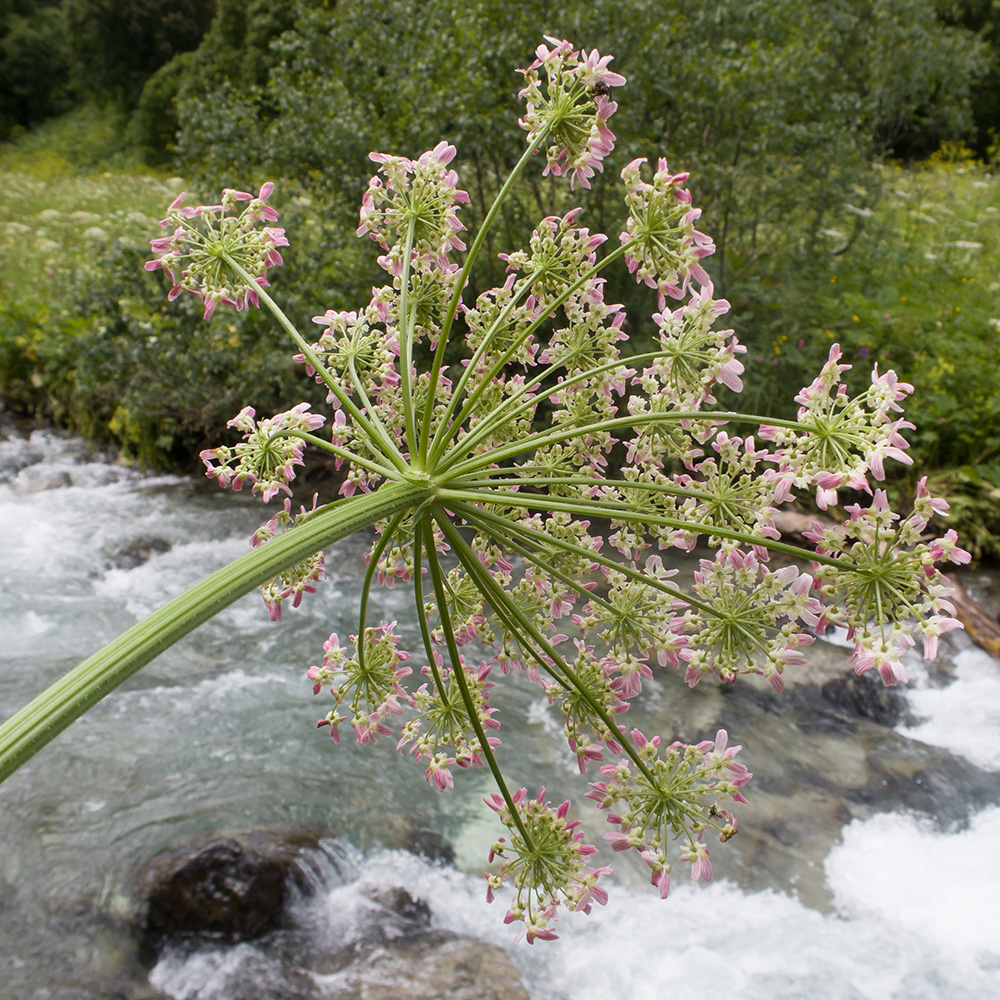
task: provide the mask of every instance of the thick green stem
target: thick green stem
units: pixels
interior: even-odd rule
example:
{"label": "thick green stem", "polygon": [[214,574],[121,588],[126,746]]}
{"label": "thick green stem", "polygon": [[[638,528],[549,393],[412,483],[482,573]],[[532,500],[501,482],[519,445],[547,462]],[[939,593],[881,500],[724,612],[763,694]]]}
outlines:
{"label": "thick green stem", "polygon": [[415,218],[410,218],[405,243],[400,287],[399,310],[400,338],[400,372],[407,445],[411,460],[417,453],[416,423],[413,404],[412,365],[413,325],[410,320],[408,295],[410,279],[411,261],[416,225]]}
{"label": "thick green stem", "polygon": [[[630,243],[618,248],[596,263],[553,301],[544,312],[520,334],[515,342],[509,346],[502,356],[495,361],[489,372],[480,378],[478,384],[466,401],[450,429],[460,427],[472,412],[482,394],[530,336],[566,302],[574,292],[580,289],[594,276],[625,253],[634,244]],[[431,453],[432,462],[439,457],[448,438],[439,441],[435,440]],[[549,366],[532,381],[537,382],[547,374],[555,371],[562,366],[561,362]],[[492,421],[487,416],[486,423],[492,425]],[[500,408],[505,407],[509,401],[505,401]],[[523,387],[519,395],[528,390]],[[444,423],[437,433],[440,435]]]}
{"label": "thick green stem", "polygon": [[[512,605],[501,586],[482,568],[476,562],[475,556],[468,547],[457,528],[449,522],[440,521],[442,529],[457,552],[461,550],[464,556],[463,563],[470,571],[479,574],[483,595],[494,605],[505,602],[513,613],[521,619],[523,629],[533,644],[555,663],[566,679],[580,694],[605,725],[609,733],[614,734],[626,754],[654,786],[656,779],[638,753],[625,733],[619,730],[613,718],[595,698],[576,673],[537,628]],[[539,655],[538,662],[544,666],[544,661]],[[569,686],[561,680],[563,688]]]}
{"label": "thick green stem", "polygon": [[[573,438],[605,432],[611,433],[621,430],[636,430],[661,423],[677,423],[685,420],[710,422],[722,424],[732,421],[770,425],[809,431],[809,427],[796,422],[758,415],[726,411],[678,411],[672,412],[639,414],[598,421],[594,423],[576,426],[554,426],[525,436],[516,442],[461,461],[446,459],[435,467],[437,473],[450,472],[450,478],[458,478],[485,467],[552,444],[557,444]],[[453,450],[451,454],[457,456],[474,448],[477,442],[476,433],[486,433],[480,428],[492,426],[485,421],[462,441],[462,448]],[[629,359],[619,361],[624,365]]]}
{"label": "thick green stem", "polygon": [[532,466],[521,466],[484,470],[485,479],[449,481],[447,488],[457,490],[476,490],[482,487],[495,490],[501,489],[507,484],[513,484],[518,487],[529,486],[533,487],[555,485],[579,487],[582,492],[596,486],[611,487],[625,491],[635,490],[709,501],[717,500],[714,495],[697,489],[661,483],[650,483],[620,479],[591,478],[584,476],[531,476]]}
{"label": "thick green stem", "polygon": [[468,491],[446,489],[439,491],[438,498],[445,503],[457,500],[469,503],[492,503],[513,508],[569,513],[581,517],[602,517],[612,521],[662,526],[682,530],[687,530],[740,542],[747,545],[763,547],[804,560],[840,568],[854,565],[843,558],[839,559],[776,540],[707,523],[668,517],[649,512],[624,509],[618,504],[610,502],[542,496],[487,489]]}
{"label": "thick green stem", "polygon": [[359,609],[359,620],[357,649],[359,665],[364,671],[365,665],[367,644],[365,639],[367,615],[370,596],[371,586],[378,570],[379,563],[386,549],[393,540],[397,528],[405,515],[405,511],[399,511],[383,531],[370,555],[361,590]]}
{"label": "thick green stem", "polygon": [[[535,271],[516,286],[517,287],[510,300],[486,332],[481,343],[473,354],[454,388],[450,399],[431,442],[428,459],[433,462],[438,454],[438,442],[440,435],[448,430],[468,381],[474,376],[477,365],[488,349],[496,332],[530,289],[531,283],[537,275]],[[455,426],[462,425],[460,420]]]}
{"label": "thick green stem", "polygon": [[206,578],[122,634],[56,682],[0,726],[0,782],[7,777],[93,705],[173,644],[245,594],[321,549],[369,525],[418,503],[426,489],[406,483],[391,483],[373,493],[339,501]]}

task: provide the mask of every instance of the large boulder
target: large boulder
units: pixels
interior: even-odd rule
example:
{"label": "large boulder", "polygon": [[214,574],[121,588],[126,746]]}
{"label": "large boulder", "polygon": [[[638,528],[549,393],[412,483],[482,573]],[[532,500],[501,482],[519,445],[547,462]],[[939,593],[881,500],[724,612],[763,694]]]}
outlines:
{"label": "large boulder", "polygon": [[894,727],[906,718],[908,712],[905,695],[899,686],[887,687],[874,670],[860,675],[852,671],[822,683],[820,690],[823,700],[848,717],[860,717],[887,727]]}
{"label": "large boulder", "polygon": [[304,850],[318,847],[321,832],[305,828],[288,831],[260,831],[243,835],[218,837],[164,850],[147,863],[138,875],[135,892],[137,928],[144,943],[157,951],[165,939],[198,936],[233,942],[255,938],[280,925],[289,887],[295,885],[308,893],[309,881],[297,863]]}
{"label": "large boulder", "polygon": [[315,977],[322,1000],[489,1000],[530,1000],[518,971],[503,949],[479,940],[432,931],[382,944],[334,975]]}

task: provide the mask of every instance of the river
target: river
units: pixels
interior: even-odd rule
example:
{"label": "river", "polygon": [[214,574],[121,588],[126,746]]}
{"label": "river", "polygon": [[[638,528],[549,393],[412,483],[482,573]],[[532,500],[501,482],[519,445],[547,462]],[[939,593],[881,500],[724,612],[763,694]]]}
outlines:
{"label": "river", "polygon": [[[658,901],[641,864],[616,856],[610,903],[593,914],[563,917],[558,942],[514,945],[500,904],[485,904],[482,866],[497,829],[481,798],[490,788],[485,774],[461,772],[453,792],[433,793],[412,761],[383,746],[336,745],[313,725],[329,706],[313,697],[305,673],[330,632],[352,633],[367,540],[354,537],[327,554],[328,579],[315,597],[271,624],[257,594],[241,600],[140,672],[0,786],[0,988],[6,1000],[82,1000],[159,995],[177,1000],[233,1000],[248,976],[266,977],[275,958],[252,944],[166,951],[151,969],[138,967],[128,925],[135,872],[159,849],[203,832],[310,823],[331,831],[325,858],[338,858],[316,896],[299,901],[299,922],[314,948],[363,936],[359,899],[373,885],[404,885],[431,908],[433,926],[472,935],[507,948],[534,1000],[659,999],[673,991],[761,1000],[929,1000],[1000,996],[1000,667],[961,635],[948,635],[938,668],[930,673],[916,662],[893,727],[846,715],[820,685],[849,673],[844,645],[821,640],[781,701],[754,684],[688,690],[671,670],[660,672],[629,722],[693,742],[725,724],[754,774],[735,841],[712,849],[716,880],[706,887],[677,876],[668,901]],[[141,475],[91,452],[79,441],[40,430],[27,435],[8,428],[0,440],[0,716],[5,717],[93,650],[204,575],[246,551],[249,534],[267,518],[259,503],[181,477]],[[592,838],[604,834],[602,817],[584,808],[583,787],[539,690],[513,685],[498,697],[507,770],[530,789],[544,783],[553,801],[572,796]],[[389,831],[403,823],[437,831],[455,848],[455,866],[433,865],[396,848]],[[407,587],[377,593],[371,619],[399,620],[412,649],[418,646]],[[967,578],[972,590],[992,582],[981,572]]]}

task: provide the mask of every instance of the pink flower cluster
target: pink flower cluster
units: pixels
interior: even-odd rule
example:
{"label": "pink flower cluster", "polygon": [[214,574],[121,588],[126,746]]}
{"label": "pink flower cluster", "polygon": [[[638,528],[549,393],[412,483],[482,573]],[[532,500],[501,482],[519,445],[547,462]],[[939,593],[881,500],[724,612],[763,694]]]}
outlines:
{"label": "pink flower cluster", "polygon": [[904,519],[890,509],[884,489],[875,490],[870,506],[848,505],[848,521],[828,528],[815,527],[805,534],[821,555],[836,557],[837,564],[815,564],[816,587],[831,606],[824,610],[824,619],[846,627],[855,646],[852,658],[859,675],[875,667],[886,685],[908,680],[902,656],[921,639],[925,659],[935,659],[940,635],[962,626],[949,599],[953,590],[934,564],[945,559],[957,565],[969,563],[971,556],[958,545],[955,530],[949,530],[941,537],[928,539],[925,534],[930,515],[947,513],[947,502],[931,496],[921,478],[913,511]]}
{"label": "pink flower cluster", "polygon": [[[274,188],[273,182],[265,183],[256,197],[246,192],[226,188],[218,205],[185,207],[183,191],[171,204],[160,226],[171,234],[151,240],[151,248],[158,255],[144,266],[147,271],[162,269],[173,285],[167,297],[172,301],[186,290],[205,302],[204,317],[208,320],[220,302],[242,309],[259,305],[258,289],[267,286],[266,269],[283,263],[278,248],[288,245],[284,230],[270,226],[257,227],[257,223],[276,221],[279,214],[266,203]],[[239,215],[229,214],[242,202],[246,203]]]}
{"label": "pink flower cluster", "polygon": [[[271,620],[280,621],[282,603],[290,597],[294,608],[299,606],[305,593],[316,593],[316,582],[325,577],[325,555],[321,550],[306,557],[262,585],[260,589]],[[251,546],[256,547],[266,543],[293,526],[297,517],[292,514],[291,500],[286,498],[284,505],[266,524],[256,530],[251,538]],[[315,510],[318,496],[314,494],[312,512],[301,505],[298,518],[306,518]]]}
{"label": "pink flower cluster", "polygon": [[627,247],[626,260],[630,272],[640,281],[657,290],[660,298],[660,310],[664,309],[666,296],[681,300],[692,288],[692,280],[702,286],[710,285],[710,278],[699,261],[715,252],[714,241],[693,226],[701,216],[701,209],[693,207],[691,192],[683,186],[689,173],[670,174],[666,158],[660,158],[651,184],[642,179],[642,167],[647,159],[638,157],[622,170],[622,177],[626,184],[626,203],[629,213],[620,241]]}
{"label": "pink flower cluster", "polygon": [[525,926],[516,940],[525,937],[530,945],[537,939],[552,940],[558,937],[550,925],[560,904],[566,904],[571,909],[589,913],[594,903],[605,905],[608,893],[597,882],[612,870],[606,867],[590,868],[589,859],[598,852],[595,846],[583,843],[584,833],[577,829],[580,821],[567,819],[570,802],[565,801],[555,808],[545,801],[543,787],[532,800],[522,786],[507,802],[500,794],[492,794],[484,800],[497,814],[510,833],[510,839],[501,836],[492,846],[488,860],[503,859],[500,872],[486,874],[488,902],[508,882],[515,890],[515,897],[504,919],[505,924],[520,920]]}
{"label": "pink flower cluster", "polygon": [[[418,713],[402,727],[397,751],[409,746],[415,759],[429,761],[424,778],[443,792],[454,785],[450,767],[456,764],[460,767],[485,766],[479,739],[468,717],[461,690],[452,668],[445,665],[440,655],[435,654],[435,668],[424,666],[421,673],[430,680],[412,694],[411,703]],[[461,657],[459,666],[465,673],[465,687],[470,692],[480,724],[487,729],[498,730],[501,724],[493,717],[497,710],[489,706],[489,693],[495,685],[487,680],[492,666],[488,662],[476,667]],[[487,743],[492,750],[501,744],[499,738],[487,736]]]}
{"label": "pink flower cluster", "polygon": [[402,246],[411,238],[412,254],[417,261],[424,260],[441,269],[449,269],[448,254],[454,250],[465,250],[465,245],[458,234],[466,228],[457,217],[457,206],[470,200],[468,194],[457,187],[458,174],[447,166],[457,153],[455,147],[442,141],[433,149],[422,154],[415,160],[382,153],[370,153],[370,160],[380,164],[379,173],[372,177],[362,201],[358,236],[368,235],[388,252],[378,263],[397,276],[403,267]]}
{"label": "pink flower cluster", "polygon": [[385,721],[404,712],[400,701],[412,705],[412,698],[401,685],[401,681],[413,671],[404,663],[410,659],[409,653],[398,648],[399,637],[395,632],[395,622],[367,628],[360,644],[356,635],[349,638],[357,649],[353,658],[340,643],[336,633],[331,634],[325,645],[322,666],[311,666],[306,674],[313,683],[314,695],[327,685],[336,702],[336,708],[317,724],[317,728],[328,726],[335,742],[339,742],[338,724],[349,718],[339,713],[340,706],[346,706],[351,712],[349,719],[358,743],[374,743],[378,735],[391,735],[392,731]]}
{"label": "pink flower cluster", "polygon": [[253,493],[259,493],[265,503],[280,491],[292,495],[288,485],[295,477],[295,467],[303,465],[304,435],[322,427],[326,419],[323,415],[310,413],[310,404],[302,403],[285,412],[257,421],[254,407],[246,407],[226,425],[242,432],[244,441],[232,447],[226,446],[203,450],[200,455],[208,477],[216,479],[223,488],[232,487],[235,492],[241,490],[245,482],[251,482]]}
{"label": "pink flower cluster", "polygon": [[606,819],[619,830],[605,835],[614,852],[636,849],[652,872],[651,883],[658,888],[660,898],[667,898],[670,886],[671,865],[668,861],[668,842],[682,836],[686,844],[680,859],[691,863],[691,880],[713,878],[708,848],[699,839],[708,828],[715,828],[723,842],[731,838],[737,830],[733,815],[718,805],[719,798],[743,803],[747,802],[740,789],[753,777],[748,770],[734,759],[741,746],[729,747],[727,731],[720,729],[715,738],[691,746],[676,741],[662,750],[659,736],[649,739],[636,728],[629,733],[640,757],[640,765],[627,758],[599,769],[605,780],[593,783],[587,795],[602,809],[611,810]]}
{"label": "pink flower cluster", "polygon": [[853,366],[839,363],[842,354],[839,344],[834,344],[819,376],[794,398],[800,405],[797,416],[801,429],[761,425],[760,437],[775,444],[772,459],[778,468],[768,477],[777,485],[776,498],[780,503],[789,498],[793,487],[815,487],[817,504],[822,510],[837,502],[839,490],[845,488],[870,492],[868,472],[881,481],[885,476],[884,462],[888,457],[909,465],[913,461],[905,452],[909,446],[901,433],[915,425],[894,414],[902,413],[901,400],[914,391],[912,385],[900,382],[893,370],[880,375],[876,364],[873,368],[870,387],[857,397],[850,397],[840,375]]}
{"label": "pink flower cluster", "polygon": [[[571,190],[578,182],[582,188],[590,188],[589,181],[596,171],[603,170],[603,160],[613,149],[615,137],[606,123],[618,106],[609,97],[610,88],[626,84],[624,77],[607,68],[613,57],[599,55],[596,49],[589,52],[575,50],[568,41],[546,36],[549,45],[541,44],[536,50],[536,59],[522,72],[526,84],[518,96],[526,101],[525,115],[519,122],[532,142],[541,135],[547,140],[546,167],[542,173],[570,177]],[[546,78],[544,93],[539,70],[544,70]]]}

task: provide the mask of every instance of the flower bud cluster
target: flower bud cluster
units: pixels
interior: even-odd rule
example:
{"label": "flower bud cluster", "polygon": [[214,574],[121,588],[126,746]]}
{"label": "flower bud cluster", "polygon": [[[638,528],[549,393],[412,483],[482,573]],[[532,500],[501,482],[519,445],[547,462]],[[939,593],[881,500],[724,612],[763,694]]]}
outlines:
{"label": "flower bud cluster", "polygon": [[[425,774],[426,780],[442,791],[454,785],[450,767],[456,764],[461,767],[484,766],[482,746],[469,718],[461,686],[454,676],[454,671],[437,655],[435,659],[436,671],[429,666],[422,667],[422,674],[432,680],[421,685],[413,694],[412,702],[418,714],[402,727],[397,751],[409,746],[416,760],[424,759],[429,762]],[[489,707],[489,693],[495,685],[487,681],[491,668],[489,663],[476,667],[461,657],[459,666],[465,673],[465,689],[471,696],[479,722],[485,728],[497,730],[501,725],[493,716],[497,710]],[[499,738],[487,736],[487,742],[492,750],[501,744]]]}
{"label": "flower bud cluster", "polygon": [[[580,772],[584,774],[590,761],[603,761],[602,743],[614,753],[621,753],[618,730],[609,728],[604,720],[628,709],[628,705],[623,699],[623,677],[619,673],[619,665],[612,657],[594,657],[594,648],[576,639],[578,655],[573,666],[579,685],[569,690],[557,683],[549,684],[545,690],[550,702],[558,706],[564,721],[564,733],[571,750],[576,756]],[[647,667],[647,676],[652,676]]]}
{"label": "flower bud cluster", "polygon": [[675,310],[654,314],[653,318],[659,329],[659,338],[662,354],[635,380],[648,398],[663,398],[664,402],[681,410],[691,411],[716,402],[713,391],[718,383],[737,393],[743,389],[742,375],[745,368],[736,355],[745,353],[746,348],[739,343],[732,330],[717,331],[712,329],[715,318],[729,311],[730,305],[726,299],[715,300],[711,282],[707,282],[700,290],[693,292],[690,301]]}
{"label": "flower bud cluster", "polygon": [[556,807],[545,801],[543,787],[534,799],[529,799],[525,788],[520,788],[511,798],[510,804],[496,793],[485,799],[487,805],[496,812],[510,833],[510,838],[501,838],[492,845],[489,860],[502,859],[502,865],[498,874],[487,873],[487,899],[492,903],[495,893],[509,882],[515,890],[515,897],[505,917],[505,923],[523,921],[524,929],[518,937],[524,936],[530,944],[536,939],[551,940],[558,937],[550,925],[560,904],[589,913],[594,902],[604,906],[608,894],[598,883],[600,877],[610,872],[609,867],[591,868],[588,860],[598,851],[594,846],[583,843],[584,833],[577,829],[580,821],[567,819],[570,804],[568,800]]}
{"label": "flower bud cluster", "polygon": [[680,859],[691,863],[691,880],[713,878],[708,848],[700,839],[707,829],[714,828],[724,843],[738,831],[733,815],[718,805],[719,799],[746,802],[740,790],[752,778],[751,773],[734,759],[741,746],[729,747],[727,730],[719,730],[714,741],[708,740],[691,746],[676,741],[662,750],[659,736],[648,739],[635,728],[630,734],[642,765],[628,758],[600,768],[604,780],[593,783],[587,795],[603,810],[618,809],[607,816],[608,822],[620,829],[605,836],[614,851],[637,850],[652,872],[651,883],[658,888],[661,899],[669,893],[671,868],[668,858],[668,842],[681,837],[685,845]]}
{"label": "flower bud cluster", "polygon": [[265,503],[280,491],[292,495],[288,485],[295,477],[295,467],[303,464],[304,441],[301,436],[322,427],[326,419],[323,415],[310,413],[310,404],[302,403],[285,412],[257,421],[254,407],[246,407],[226,425],[242,432],[244,441],[236,445],[203,450],[200,455],[208,477],[216,479],[223,488],[230,487],[239,492],[247,481],[252,484],[252,492],[259,493]]}
{"label": "flower bud cluster", "polygon": [[682,185],[690,177],[688,173],[670,174],[666,158],[660,158],[651,184],[642,179],[642,166],[647,160],[639,157],[622,169],[622,177],[626,184],[626,203],[629,213],[620,241],[628,247],[626,258],[629,269],[638,280],[659,291],[660,309],[664,309],[666,296],[681,300],[691,288],[692,280],[702,286],[709,285],[710,280],[700,261],[715,252],[713,240],[693,227],[701,214],[701,209],[693,207],[691,192]]}
{"label": "flower bud cluster", "polygon": [[[243,309],[250,305],[259,306],[258,289],[267,285],[266,272],[268,267],[281,265],[283,260],[277,248],[289,245],[283,229],[268,226],[258,227],[258,223],[276,221],[279,214],[266,203],[274,188],[273,182],[264,184],[256,197],[246,192],[224,189],[220,204],[209,206],[184,207],[184,192],[171,203],[166,218],[159,223],[162,229],[171,231],[169,235],[152,240],[151,248],[158,255],[144,266],[147,271],[162,269],[174,284],[168,296],[171,301],[186,290],[205,302],[204,317],[209,318],[220,302]],[[252,277],[250,281],[233,267],[233,262]],[[246,203],[239,215],[232,214],[242,202]]]}
{"label": "flower bud cluster", "polygon": [[399,275],[403,265],[403,248],[410,238],[413,255],[442,269],[449,268],[448,253],[454,250],[464,250],[465,246],[458,234],[466,229],[457,217],[457,204],[468,202],[469,194],[457,187],[458,174],[447,166],[457,153],[455,147],[443,141],[416,159],[371,152],[370,159],[380,165],[378,174],[372,178],[362,201],[360,226],[357,231],[358,236],[368,235],[388,252],[379,263],[392,274]]}
{"label": "flower bud cluster", "polygon": [[775,496],[782,502],[791,495],[792,488],[816,487],[816,502],[822,510],[838,502],[838,489],[847,488],[869,491],[868,472],[881,481],[885,477],[884,460],[889,457],[908,465],[912,463],[902,431],[913,428],[914,424],[894,415],[903,411],[898,403],[914,390],[911,384],[899,382],[893,371],[880,375],[876,365],[873,369],[870,387],[858,396],[849,398],[846,385],[841,382],[841,374],[853,366],[838,363],[843,353],[835,343],[819,376],[794,398],[800,405],[797,417],[801,430],[763,424],[760,429],[760,437],[775,444],[772,460],[778,467],[771,477],[779,486]]}
{"label": "flower bud cluster", "polygon": [[593,267],[596,262],[596,250],[608,240],[604,234],[590,234],[589,228],[576,226],[576,219],[582,209],[575,208],[562,217],[550,216],[541,220],[531,237],[528,250],[499,254],[500,259],[507,262],[509,271],[517,271],[530,276],[531,290],[540,311],[548,310],[559,295],[568,292],[578,301],[595,294],[596,286],[602,280],[595,278],[578,288],[578,280],[581,274]]}
{"label": "flower bud cluster", "polygon": [[[265,582],[260,589],[271,620],[280,621],[282,602],[291,597],[293,607],[298,607],[305,593],[315,593],[317,582],[325,576],[325,553],[318,551],[282,571],[278,576]],[[286,498],[283,509],[279,511],[264,525],[255,531],[251,539],[251,545],[256,547],[271,540],[298,523],[302,522],[315,512],[318,496],[314,494],[312,511],[301,506],[298,516],[292,514],[291,500]]]}
{"label": "flower bud cluster", "polygon": [[[370,395],[398,387],[399,377],[395,370],[395,358],[399,351],[398,339],[387,338],[386,331],[378,329],[379,315],[373,305],[361,312],[336,312],[329,309],[324,315],[313,317],[313,322],[325,328],[319,338],[312,346],[328,367],[337,372],[350,372],[354,374],[363,391]],[[306,364],[307,375],[315,376],[315,371],[304,355],[296,355],[295,360]],[[344,390],[354,395],[354,384],[345,381]],[[332,404],[338,403],[335,397],[327,401]]]}
{"label": "flower bud cluster", "polygon": [[[349,656],[347,648],[340,646],[337,633],[331,634],[324,646],[323,666],[312,666],[306,674],[312,682],[314,694],[328,685],[337,707],[318,723],[317,727],[329,726],[334,741],[339,742],[338,724],[348,719],[359,743],[375,742],[376,735],[392,735],[392,730],[385,722],[390,717],[404,713],[399,700],[412,705],[412,698],[401,686],[401,680],[413,671],[404,663],[411,658],[408,652],[398,648],[399,637],[394,631],[396,622],[366,628],[362,642],[358,645],[356,635],[349,638],[356,648],[355,656]],[[349,717],[339,713],[342,706],[350,710]]]}
{"label": "flower bud cluster", "polygon": [[[693,588],[696,600],[685,614],[688,644],[679,654],[686,664],[685,680],[692,688],[707,674],[718,672],[722,680],[733,681],[741,673],[755,673],[765,677],[777,693],[784,689],[785,683],[782,676],[785,665],[802,665],[806,661],[800,650],[814,641],[814,636],[802,630],[804,626],[818,626],[823,612],[822,605],[812,594],[813,579],[793,566],[786,566],[772,572],[751,552],[742,552],[732,543],[723,543],[713,560],[701,560]],[[713,609],[709,615],[702,612],[704,606]]]}
{"label": "flower bud cluster", "polygon": [[805,536],[815,543],[817,552],[844,560],[844,566],[815,565],[816,586],[832,607],[824,612],[826,619],[846,627],[855,646],[852,658],[859,675],[875,667],[887,686],[908,679],[902,656],[922,638],[924,658],[931,660],[936,656],[939,636],[961,626],[956,618],[954,605],[947,599],[953,591],[934,564],[944,559],[959,565],[970,562],[970,554],[957,545],[957,534],[951,529],[942,537],[928,540],[924,535],[931,513],[947,513],[947,502],[930,496],[925,479],[921,479],[913,511],[904,519],[890,509],[884,490],[876,490],[869,507],[847,506],[848,520],[825,529],[816,526]]}
{"label": "flower bud cluster", "polygon": [[[606,123],[618,106],[609,97],[609,88],[625,85],[625,78],[609,70],[610,56],[601,57],[596,49],[589,52],[575,50],[568,41],[546,36],[549,45],[541,44],[536,48],[536,59],[523,71],[525,86],[518,95],[526,101],[524,117],[518,121],[531,142],[544,133],[547,142],[545,175],[569,176],[571,189],[577,182],[584,188],[590,188],[589,179],[603,169],[602,159],[612,151],[615,137]],[[539,70],[545,73],[544,88]]]}

